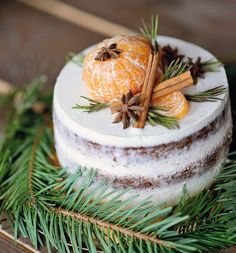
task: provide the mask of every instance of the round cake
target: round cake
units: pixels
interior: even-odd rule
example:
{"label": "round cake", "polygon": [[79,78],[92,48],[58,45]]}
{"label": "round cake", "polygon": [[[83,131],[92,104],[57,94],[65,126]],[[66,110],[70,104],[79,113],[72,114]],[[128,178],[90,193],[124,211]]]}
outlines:
{"label": "round cake", "polygon": [[[173,203],[179,200],[185,185],[189,196],[192,196],[204,188],[209,187],[214,180],[226,158],[231,140],[232,128],[230,103],[229,99],[227,78],[223,66],[216,72],[206,72],[204,78],[199,78],[197,84],[184,89],[183,93],[193,94],[222,85],[226,88],[226,92],[218,97],[221,99],[214,102],[195,103],[190,101],[188,114],[178,121],[180,127],[176,129],[168,129],[160,125],[152,126],[147,124],[144,129],[131,127],[124,129],[118,124],[112,124],[113,118],[108,108],[102,110],[95,113],[88,113],[80,110],[72,109],[75,104],[83,104],[85,100],[79,96],[89,96],[88,90],[83,79],[83,67],[69,61],[59,75],[54,89],[53,114],[55,141],[56,149],[59,161],[63,167],[67,168],[69,173],[73,173],[80,166],[97,169],[97,182],[106,178],[112,181],[112,188],[131,188],[127,194],[138,194],[140,199],[147,198],[150,194],[155,202],[164,202]],[[179,53],[196,60],[198,56],[207,61],[214,57],[211,53],[194,44],[170,37],[158,36],[158,42],[160,46],[169,45],[178,49]],[[82,53],[90,52],[91,48]]]}

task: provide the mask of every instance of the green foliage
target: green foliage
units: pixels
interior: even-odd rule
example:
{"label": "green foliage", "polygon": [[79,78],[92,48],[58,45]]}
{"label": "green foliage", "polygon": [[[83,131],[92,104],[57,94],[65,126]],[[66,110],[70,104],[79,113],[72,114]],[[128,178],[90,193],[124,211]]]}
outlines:
{"label": "green foliage", "polygon": [[39,81],[23,93],[21,103],[12,111],[12,116],[6,127],[6,136],[1,145],[0,168],[0,210],[8,213],[13,225],[16,239],[19,234],[31,240],[35,248],[40,249],[41,245],[46,245],[49,253],[54,248],[59,252],[82,252],[85,246],[91,252],[135,252],[204,252],[226,247],[236,243],[236,216],[235,212],[236,202],[236,191],[234,187],[236,179],[236,160],[233,153],[229,158],[221,173],[212,189],[203,191],[190,200],[185,193],[178,205],[171,207],[153,203],[148,198],[133,205],[136,195],[128,198],[123,195],[130,189],[122,190],[112,190],[108,181],[100,181],[97,185],[93,183],[96,177],[96,169],[78,168],[77,172],[72,175],[67,175],[65,171],[55,165],[55,152],[53,146],[53,134],[48,121],[48,115],[35,113],[32,106],[36,102],[45,100],[40,96],[41,85]]}
{"label": "green foliage", "polygon": [[214,58],[211,59],[203,62],[202,62],[200,66],[201,66],[202,70],[204,70],[206,72],[214,72],[219,71],[219,68],[223,66],[222,62],[221,62],[218,60]]}
{"label": "green foliage", "polygon": [[83,96],[80,97],[88,101],[89,103],[89,105],[83,105],[75,104],[77,105],[73,106],[73,109],[79,109],[89,113],[92,112],[96,112],[101,110],[110,106],[110,103],[103,103],[87,97]]}
{"label": "green foliage", "polygon": [[157,124],[161,125],[166,128],[171,129],[179,128],[179,126],[176,118],[175,117],[167,116],[163,114],[163,111],[169,111],[163,108],[158,107],[160,106],[151,106],[149,109],[147,117],[147,122],[153,126],[157,125]]}
{"label": "green foliage", "polygon": [[154,51],[155,52],[159,51],[158,50],[157,36],[158,28],[158,15],[154,16],[151,16],[151,21],[149,25],[146,24],[145,21],[142,21],[143,28],[142,26],[140,29],[141,33],[149,40],[151,44]]}
{"label": "green foliage", "polygon": [[214,88],[209,89],[205,91],[197,93],[198,94],[185,94],[186,99],[192,102],[199,102],[197,103],[204,102],[214,102],[222,100],[222,99],[218,97],[226,92],[226,88],[222,85]]}
{"label": "green foliage", "polygon": [[165,81],[172,78],[184,73],[185,72],[190,69],[188,62],[184,63],[179,57],[177,60],[173,60],[167,68],[163,76],[161,81]]}

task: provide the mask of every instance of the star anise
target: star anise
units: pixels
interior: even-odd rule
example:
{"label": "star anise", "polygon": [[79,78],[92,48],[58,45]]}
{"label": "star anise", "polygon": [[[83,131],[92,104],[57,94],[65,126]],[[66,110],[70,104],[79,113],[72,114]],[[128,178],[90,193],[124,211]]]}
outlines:
{"label": "star anise", "polygon": [[118,58],[120,53],[122,53],[122,50],[121,50],[117,48],[117,44],[116,43],[112,43],[109,47],[102,47],[95,58],[95,60],[100,61],[106,61],[107,59],[111,59],[111,58],[113,59]]}
{"label": "star anise", "polygon": [[123,129],[129,128],[131,120],[136,121],[138,121],[139,118],[137,113],[143,110],[143,106],[140,106],[140,101],[141,93],[139,93],[135,95],[134,96],[130,90],[126,95],[122,95],[121,99],[118,101],[112,103],[110,107],[112,114],[116,113],[117,114],[113,122],[114,123],[118,123],[122,121],[123,125]]}
{"label": "star anise", "polygon": [[204,78],[205,73],[208,72],[214,72],[218,71],[222,64],[220,61],[215,58],[210,59],[208,60],[202,61],[201,57],[198,57],[195,62],[194,62],[192,58],[189,58],[188,65],[189,63],[189,68],[194,81],[194,84],[196,84],[199,77],[202,78]]}
{"label": "star anise", "polygon": [[178,49],[177,48],[173,48],[169,45],[162,47],[162,60],[163,68],[168,67],[171,63],[173,60],[177,60],[179,58],[181,61],[184,57],[185,56],[178,53]]}
{"label": "star anise", "polygon": [[201,61],[201,57],[198,57],[196,61],[194,63],[193,61],[190,57],[189,60],[190,70],[193,80],[194,80],[194,84],[198,83],[197,82],[198,77],[203,78],[204,78],[205,71],[206,73],[207,71]]}

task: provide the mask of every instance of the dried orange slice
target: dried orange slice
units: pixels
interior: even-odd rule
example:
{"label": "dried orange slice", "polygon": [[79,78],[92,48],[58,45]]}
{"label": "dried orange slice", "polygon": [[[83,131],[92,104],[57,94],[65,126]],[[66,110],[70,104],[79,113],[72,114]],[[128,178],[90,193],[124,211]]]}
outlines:
{"label": "dried orange slice", "polygon": [[188,113],[189,109],[189,104],[184,95],[179,91],[176,91],[170,94],[159,98],[157,98],[152,101],[152,105],[157,106],[159,106],[167,109],[169,111],[163,111],[162,113],[167,116],[171,116],[177,118],[175,119],[180,119],[182,118]]}
{"label": "dried orange slice", "polygon": [[[117,36],[105,40],[100,43],[85,56],[83,67],[83,78],[88,89],[91,97],[102,102],[111,102],[120,98],[123,94],[127,94],[131,90],[133,94],[141,91],[145,76],[150,48],[149,42],[142,36]],[[116,45],[117,49],[121,51],[118,57],[112,57],[106,60],[100,61],[95,59],[98,55],[102,48],[108,48],[112,45]]]}

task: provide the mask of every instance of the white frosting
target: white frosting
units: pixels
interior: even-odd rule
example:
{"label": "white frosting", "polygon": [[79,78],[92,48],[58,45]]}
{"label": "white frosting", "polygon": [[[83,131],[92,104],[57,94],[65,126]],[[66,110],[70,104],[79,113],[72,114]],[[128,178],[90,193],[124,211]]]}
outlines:
{"label": "white frosting", "polygon": [[[188,115],[179,121],[180,129],[173,130],[169,130],[161,126],[157,126],[153,127],[148,125],[143,129],[130,128],[123,130],[121,124],[112,124],[113,118],[108,108],[96,113],[86,113],[80,110],[71,109],[77,103],[86,105],[86,101],[80,98],[81,95],[88,96],[86,88],[82,78],[82,68],[72,63],[67,63],[59,75],[56,83],[54,93],[54,109],[59,118],[63,121],[64,125],[72,132],[76,133],[83,138],[104,145],[114,145],[122,147],[133,146],[151,146],[179,140],[197,131],[207,125],[221,112],[227,99],[227,94],[221,96],[224,100],[219,102],[191,103]],[[201,48],[193,44],[169,37],[159,36],[158,40],[161,45],[165,45],[169,44],[179,49],[179,52],[195,59],[199,56],[204,60],[213,59],[213,55]],[[223,66],[218,72],[210,73],[206,73],[205,79],[200,79],[196,86],[184,90],[189,93],[202,91],[220,85],[228,86],[226,75]]]}
{"label": "white frosting", "polygon": [[[138,156],[136,152],[130,152],[128,156],[123,155],[123,151],[118,149],[114,150],[114,154],[118,160],[113,162],[113,155],[107,154],[104,152],[102,148],[98,151],[93,149],[81,148],[82,144],[72,145],[71,141],[58,132],[57,126],[54,127],[54,131],[57,151],[60,153],[59,158],[63,155],[78,165],[91,167],[99,169],[100,173],[119,177],[133,177],[138,176],[155,179],[161,176],[169,176],[186,168],[189,164],[193,163],[195,164],[203,160],[206,155],[210,155],[217,147],[223,145],[225,134],[231,129],[232,121],[231,123],[230,110],[227,114],[227,119],[217,132],[196,142],[188,148],[186,148],[179,150],[175,149],[170,151],[168,155],[162,157],[150,159],[150,157],[146,157]],[[77,166],[73,169],[76,170]]]}

